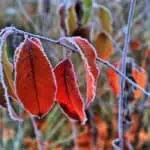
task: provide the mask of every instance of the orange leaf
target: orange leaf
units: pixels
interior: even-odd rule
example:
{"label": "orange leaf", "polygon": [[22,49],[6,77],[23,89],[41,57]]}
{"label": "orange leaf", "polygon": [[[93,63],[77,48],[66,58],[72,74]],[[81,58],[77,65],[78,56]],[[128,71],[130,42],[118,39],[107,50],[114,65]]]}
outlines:
{"label": "orange leaf", "polygon": [[73,38],[81,50],[79,53],[81,54],[82,60],[83,58],[86,73],[87,89],[87,105],[94,100],[95,96],[96,85],[99,74],[99,70],[97,64],[96,65],[96,60],[97,54],[96,56],[96,51],[92,45],[86,40],[82,38],[78,37],[74,37],[76,38]]}
{"label": "orange leaf", "polygon": [[79,89],[77,84],[77,80],[75,75],[73,66],[70,60],[71,59],[65,59],[65,60],[61,62],[61,63],[57,65],[54,72],[55,72],[58,89],[57,90],[56,98],[59,104],[63,110],[65,114],[69,117],[74,120],[78,120],[82,122],[83,123],[85,123],[86,119],[86,116],[84,110],[83,98],[81,97]]}
{"label": "orange leaf", "polygon": [[38,39],[32,38],[28,38],[22,43],[16,51],[15,56],[15,87],[16,93],[19,99],[23,104],[25,108],[28,111],[33,115],[40,117],[44,116],[48,111],[52,108],[55,97],[56,91],[56,86],[55,79],[51,64],[50,64],[48,59],[45,54],[40,41]]}
{"label": "orange leaf", "polygon": [[141,45],[141,42],[140,41],[135,39],[136,40],[131,40],[129,44],[132,51],[136,51],[140,49]]}
{"label": "orange leaf", "polygon": [[[137,84],[143,88],[146,88],[147,83],[148,79],[147,72],[142,68],[137,69],[139,68],[133,68],[132,73],[132,75]],[[143,94],[144,93],[140,90],[138,89],[134,91],[134,95],[135,99],[136,99],[140,98]]]}
{"label": "orange leaf", "polygon": [[[119,85],[120,80],[119,82],[120,78],[118,74],[117,76],[117,74],[112,68],[108,68],[107,73],[108,81],[110,86],[112,90],[116,97],[117,96],[118,96],[120,92],[120,83]],[[113,65],[118,69],[120,68],[120,63],[116,63],[116,64]]]}
{"label": "orange leaf", "polygon": [[113,50],[113,45],[112,41],[108,38],[106,34],[102,32],[103,33],[99,33],[94,43],[95,47],[97,51],[98,57],[99,57],[105,60],[109,60],[113,53],[114,49]]}
{"label": "orange leaf", "polygon": [[[132,76],[136,83],[137,84],[141,87],[144,88],[146,88],[148,78],[147,73],[142,67],[138,68],[134,68],[136,67],[132,68]],[[120,91],[120,86],[119,82],[120,78],[114,70],[110,68],[109,67],[107,72],[108,80],[108,81],[112,89],[113,93],[117,96],[119,95]],[[136,99],[140,98],[143,94],[143,92],[141,90],[137,89],[134,92],[134,98]],[[120,63],[116,63],[116,64],[113,65],[118,69],[120,68]]]}

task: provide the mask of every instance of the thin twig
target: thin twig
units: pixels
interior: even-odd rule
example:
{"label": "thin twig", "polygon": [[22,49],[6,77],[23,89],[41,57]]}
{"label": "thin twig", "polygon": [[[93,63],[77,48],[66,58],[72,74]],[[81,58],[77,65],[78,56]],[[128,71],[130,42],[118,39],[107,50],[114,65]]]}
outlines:
{"label": "thin twig", "polygon": [[74,136],[74,150],[79,150],[77,139],[78,135],[78,128],[77,130],[76,122],[72,121],[71,120],[72,130],[73,133],[72,133]]}
{"label": "thin twig", "polygon": [[73,140],[74,139],[74,135],[71,135],[66,138],[61,139],[51,144],[50,147],[51,149],[57,147],[58,145],[66,143]]}
{"label": "thin twig", "polygon": [[[144,12],[141,12],[137,15],[136,15],[132,22],[132,26],[133,26],[144,17]],[[123,30],[125,27],[124,25],[121,29],[120,31],[119,29],[119,31],[115,37],[115,39],[114,37],[115,41],[119,39],[122,35],[123,34]],[[144,6],[141,5],[143,5],[142,0],[140,4],[138,4],[139,6],[139,8],[136,8],[137,10],[138,13],[138,10],[142,9],[140,8]]]}
{"label": "thin twig", "polygon": [[39,39],[47,41],[52,43],[55,44],[62,46],[73,51],[73,52],[77,52],[77,49],[74,49],[74,48],[67,45],[61,42],[59,41],[61,40],[54,40],[50,38],[43,36],[35,34],[34,34],[20,30],[14,27],[9,27],[12,28],[13,31],[17,33],[23,34],[24,35],[28,35],[32,37],[39,38]]}
{"label": "thin twig", "polygon": [[38,145],[38,149],[41,150],[43,150],[43,143],[41,139],[41,135],[40,131],[37,127],[35,120],[32,116],[31,119],[31,120],[34,130],[34,131]]}
{"label": "thin twig", "polygon": [[[127,30],[125,33],[125,38],[123,51],[122,56],[121,67],[121,71],[126,77],[126,61],[128,49],[129,42],[130,38],[131,26],[133,18],[135,5],[136,1],[137,0],[130,0],[130,8],[128,17]],[[119,102],[118,108],[119,106],[118,119],[118,132],[120,143],[120,149],[123,150],[124,148],[124,140],[123,131],[124,133],[123,124],[123,119],[124,107],[123,109],[124,94],[125,80],[121,75],[121,82],[120,80],[121,88]]]}
{"label": "thin twig", "polygon": [[63,119],[60,119],[58,123],[57,124],[56,126],[55,124],[55,129],[54,127],[52,131],[51,129],[51,134],[50,132],[47,138],[50,139],[56,134],[60,127],[61,128],[63,126],[66,120],[66,118],[61,118]]}
{"label": "thin twig", "polygon": [[[20,30],[14,27],[7,27],[2,30],[4,31],[1,31],[0,36],[3,34],[4,34],[4,32],[11,30],[13,32],[25,35],[29,35],[29,36],[37,38],[43,40],[50,42],[50,43],[59,45],[68,49],[74,52],[78,52],[78,49],[73,47],[71,47],[68,45],[62,42],[59,41],[61,40],[56,40],[43,36],[26,32],[22,30]],[[145,89],[144,89],[137,84],[131,80],[120,71],[114,66],[111,63],[100,58],[96,58],[97,62],[99,62],[113,69],[118,75],[122,77],[132,85],[134,86],[132,87],[134,87],[141,90],[145,95],[150,96],[150,92],[145,91]]]}
{"label": "thin twig", "polygon": [[21,141],[24,135],[23,125],[22,121],[21,124],[19,121],[17,129],[16,137],[13,144],[13,149],[15,150],[19,150],[21,145]]}
{"label": "thin twig", "polygon": [[93,148],[93,150],[98,150],[98,131],[96,125],[94,121],[94,117],[91,107],[89,107],[86,112],[87,112],[88,120],[90,128],[92,140]]}

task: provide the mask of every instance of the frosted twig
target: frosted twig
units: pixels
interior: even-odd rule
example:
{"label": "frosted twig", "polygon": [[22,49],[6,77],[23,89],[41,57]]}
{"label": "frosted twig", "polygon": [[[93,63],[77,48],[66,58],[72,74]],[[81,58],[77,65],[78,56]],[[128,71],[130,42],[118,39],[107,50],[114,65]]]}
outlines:
{"label": "frosted twig", "polygon": [[31,121],[34,129],[34,131],[38,145],[38,149],[40,150],[44,150],[43,145],[43,143],[41,139],[41,135],[40,131],[37,127],[35,120],[33,117],[31,117]]}
{"label": "frosted twig", "polygon": [[[20,30],[14,27],[7,27],[2,30],[4,31],[1,31],[0,35],[1,37],[1,34],[8,30],[11,30],[12,32],[21,34],[25,35],[29,35],[29,36],[37,38],[43,40],[50,42],[50,43],[59,45],[68,49],[72,51],[73,52],[78,52],[78,49],[68,45],[62,42],[59,41],[61,40],[56,40],[43,36],[26,32],[22,30]],[[134,86],[132,87],[134,87],[141,90],[145,95],[150,96],[150,92],[145,91],[145,89],[144,89],[137,84],[131,80],[125,75],[114,66],[108,61],[106,61],[102,59],[97,57],[96,59],[98,63],[99,62],[102,63],[107,66],[113,69],[118,75],[122,77],[132,85]]]}
{"label": "frosted twig", "polygon": [[94,121],[94,115],[92,111],[91,107],[89,107],[86,112],[87,112],[88,120],[90,128],[90,131],[92,139],[93,150],[98,150],[98,130]]}
{"label": "frosted twig", "polygon": [[[131,28],[134,12],[134,11],[136,0],[130,0],[130,8],[128,16],[127,31],[125,33],[125,37],[124,46],[122,54],[121,69],[121,73],[123,73],[126,77],[126,63],[128,48],[130,38]],[[124,135],[123,122],[123,117],[124,109],[123,105],[124,101],[124,94],[125,80],[123,76],[121,76],[120,84],[121,88],[119,101],[118,104],[119,109],[118,116],[118,134],[120,142],[120,149],[123,150],[124,148],[124,138],[123,133]]]}

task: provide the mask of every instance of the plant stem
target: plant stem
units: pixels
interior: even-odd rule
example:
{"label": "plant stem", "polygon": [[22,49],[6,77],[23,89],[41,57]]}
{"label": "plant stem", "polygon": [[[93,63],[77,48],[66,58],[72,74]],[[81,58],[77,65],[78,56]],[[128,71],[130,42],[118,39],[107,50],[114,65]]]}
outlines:
{"label": "plant stem", "polygon": [[[130,0],[130,8],[128,17],[127,30],[125,33],[125,37],[124,46],[122,54],[121,69],[121,73],[123,73],[126,77],[126,61],[128,49],[129,42],[130,38],[131,26],[133,18],[135,5],[136,1],[137,0]],[[120,84],[121,88],[120,95],[118,106],[119,108],[118,111],[119,109],[118,116],[118,132],[120,143],[120,149],[123,150],[124,148],[124,137],[123,120],[124,109],[123,105],[124,99],[124,94],[125,80],[122,75],[121,78]]]}
{"label": "plant stem", "polygon": [[86,112],[87,112],[87,115],[90,128],[92,140],[93,148],[93,150],[98,150],[98,131],[96,126],[94,122],[94,118],[93,115],[94,117],[92,110],[90,106],[89,106]]}
{"label": "plant stem", "polygon": [[31,120],[34,130],[34,131],[38,145],[38,149],[41,150],[45,149],[43,147],[43,143],[41,139],[41,134],[38,128],[37,127],[35,120],[32,116],[31,119]]}
{"label": "plant stem", "polygon": [[78,128],[77,130],[76,122],[72,121],[71,120],[72,130],[73,133],[72,133],[74,136],[74,150],[79,150],[77,139],[78,135]]}

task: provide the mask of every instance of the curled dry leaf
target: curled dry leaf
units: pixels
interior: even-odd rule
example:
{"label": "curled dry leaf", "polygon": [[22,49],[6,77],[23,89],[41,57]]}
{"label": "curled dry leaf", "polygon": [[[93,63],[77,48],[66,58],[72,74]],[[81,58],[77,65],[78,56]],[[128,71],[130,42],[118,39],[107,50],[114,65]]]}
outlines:
{"label": "curled dry leaf", "polygon": [[99,33],[94,43],[97,53],[98,57],[99,57],[105,60],[109,60],[112,55],[114,50],[112,41],[111,41],[107,35],[103,32],[101,33]]}
{"label": "curled dry leaf", "polygon": [[72,39],[76,42],[76,43],[81,51],[79,51],[84,62],[85,69],[86,73],[87,91],[87,105],[94,100],[95,96],[97,80],[99,75],[99,71],[98,67],[96,63],[96,59],[97,55],[96,56],[96,51],[92,45],[86,40],[82,38],[78,37],[76,37]]}
{"label": "curled dry leaf", "polygon": [[[15,100],[17,100],[14,90],[13,77],[13,68],[11,63],[9,62],[7,54],[6,45],[4,45],[2,57],[3,70],[5,83],[8,89],[8,95],[14,99]],[[5,93],[1,83],[0,84],[0,105],[2,105],[4,107],[8,106],[6,104],[6,99],[4,95],[5,95]]]}
{"label": "curled dry leaf", "polygon": [[17,97],[15,93],[13,74],[13,68],[11,63],[9,62],[7,54],[6,45],[4,45],[3,54],[2,52],[2,57],[3,73],[5,86],[7,87],[7,91],[5,90],[4,89],[2,84],[0,84],[0,98],[2,98],[1,100],[1,104],[3,107],[7,107],[8,109],[9,114],[11,118],[11,119],[19,121],[23,121],[23,117],[17,114],[14,109],[12,103],[13,103],[12,99],[17,101]]}
{"label": "curled dry leaf", "polygon": [[84,109],[83,98],[81,97],[76,78],[74,69],[73,64],[72,64],[70,59],[65,59],[65,60],[61,62],[61,63],[57,65],[54,71],[55,73],[57,84],[57,88],[58,86],[56,97],[57,101],[63,110],[66,115],[67,113],[67,116],[74,120],[78,120],[84,124],[86,120],[85,110]]}
{"label": "curled dry leaf", "polygon": [[51,108],[52,108],[54,101],[56,93],[56,86],[54,74],[52,70],[52,67],[48,59],[45,54],[41,43],[38,39],[32,38],[27,38],[17,49],[15,55],[15,87],[16,93],[20,101],[24,106],[26,110],[30,112],[30,114],[40,117],[41,117],[48,113]]}
{"label": "curled dry leaf", "polygon": [[4,70],[3,68],[4,74],[4,79],[8,89],[8,93],[10,97],[11,96],[13,99],[17,100],[14,90],[13,74],[13,67],[11,63],[9,62],[7,54],[6,45],[5,48],[3,50],[2,60],[3,66]]}

